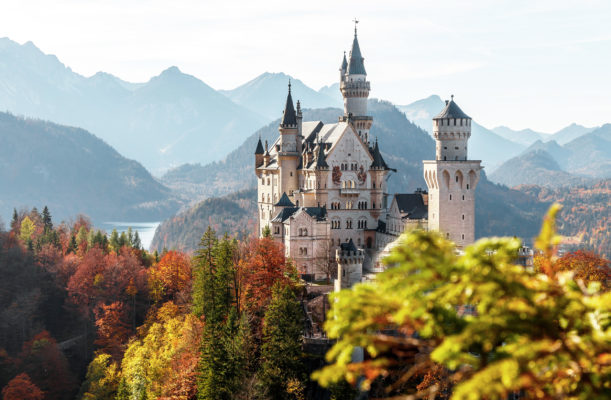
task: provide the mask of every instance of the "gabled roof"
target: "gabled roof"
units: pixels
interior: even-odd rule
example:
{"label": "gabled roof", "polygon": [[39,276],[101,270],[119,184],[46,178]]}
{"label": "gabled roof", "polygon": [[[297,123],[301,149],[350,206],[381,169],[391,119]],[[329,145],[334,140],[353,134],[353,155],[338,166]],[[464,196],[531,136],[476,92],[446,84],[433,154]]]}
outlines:
{"label": "gabled roof", "polygon": [[281,207],[295,207],[295,205],[291,202],[286,193],[287,192],[283,192],[283,194],[280,199],[274,206]]}
{"label": "gabled roof", "polygon": [[283,222],[295,213],[299,208],[293,207],[286,207],[281,210],[272,220],[272,222]]}
{"label": "gabled roof", "polygon": [[388,167],[383,158],[380,152],[377,140],[377,138],[372,152],[373,160],[372,165],[371,163],[371,168],[377,168],[388,169]]}
{"label": "gabled roof", "polygon": [[264,151],[261,139],[261,137],[259,137],[257,145],[255,152],[255,154],[264,154]]}
{"label": "gabled roof", "polygon": [[283,222],[295,214],[300,210],[302,210],[317,221],[324,221],[327,215],[327,211],[325,207],[286,207],[279,212],[272,220],[272,222]]}
{"label": "gabled roof", "polygon": [[291,93],[291,85],[289,81],[288,89],[288,93],[284,111],[283,116],[281,122],[281,126],[285,127],[288,126],[293,126],[297,125],[297,119],[295,110],[293,104]]}
{"label": "gabled roof", "polygon": [[395,194],[394,199],[401,214],[406,214],[407,219],[422,219],[428,217],[428,208],[424,201],[424,193],[403,193],[401,194]]}
{"label": "gabled roof", "polygon": [[453,94],[450,101],[446,100],[446,105],[442,111],[438,115],[433,118],[434,120],[439,119],[472,119],[463,112],[460,108],[453,100]]}
{"label": "gabled roof", "polygon": [[349,67],[348,74],[357,74],[366,75],[364,64],[364,58],[362,57],[357,37],[356,31],[355,29],[355,34],[350,55]]}

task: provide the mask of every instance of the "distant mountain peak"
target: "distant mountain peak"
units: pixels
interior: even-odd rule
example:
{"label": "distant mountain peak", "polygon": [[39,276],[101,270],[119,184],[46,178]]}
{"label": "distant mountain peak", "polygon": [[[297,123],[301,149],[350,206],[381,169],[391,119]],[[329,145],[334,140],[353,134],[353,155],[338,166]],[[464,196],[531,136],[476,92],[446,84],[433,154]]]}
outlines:
{"label": "distant mountain peak", "polygon": [[183,74],[183,72],[176,66],[171,66],[161,72],[160,76],[167,75],[176,75]]}

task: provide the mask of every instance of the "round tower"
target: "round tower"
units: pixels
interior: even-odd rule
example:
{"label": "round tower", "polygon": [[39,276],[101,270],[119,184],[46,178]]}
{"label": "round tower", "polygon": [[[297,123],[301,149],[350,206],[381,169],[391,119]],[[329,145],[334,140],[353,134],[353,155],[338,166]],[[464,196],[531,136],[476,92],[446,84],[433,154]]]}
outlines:
{"label": "round tower", "polygon": [[447,161],[462,161],[467,160],[468,148],[468,140],[471,135],[471,118],[462,111],[454,101],[453,94],[448,102],[446,99],[446,107],[438,115],[433,118],[433,130],[436,143],[436,160]]}
{"label": "round tower", "polygon": [[429,190],[428,203],[428,224],[429,230],[439,231],[448,239],[454,242],[459,249],[475,241],[475,191],[481,169],[480,160],[468,160],[468,140],[471,134],[471,118],[462,111],[454,101],[452,96],[451,100],[447,101],[443,110],[433,118],[433,127],[436,144],[436,160],[423,160],[424,168],[424,177]]}
{"label": "round tower", "polygon": [[343,62],[340,71],[344,71],[340,81],[340,88],[344,101],[344,116],[339,120],[349,121],[364,142],[368,143],[369,135],[369,131],[373,122],[373,118],[367,115],[367,103],[370,90],[370,83],[367,79],[367,76],[358,40],[356,25],[357,21],[355,21],[355,30],[352,48],[349,54],[349,59],[346,61],[345,70]]}
{"label": "round tower", "polygon": [[364,258],[364,253],[362,249],[357,249],[351,238],[350,241],[346,243],[342,243],[336,251],[336,260],[338,264],[338,276],[335,285],[335,291],[350,287],[356,283],[360,282],[362,278],[362,269]]}

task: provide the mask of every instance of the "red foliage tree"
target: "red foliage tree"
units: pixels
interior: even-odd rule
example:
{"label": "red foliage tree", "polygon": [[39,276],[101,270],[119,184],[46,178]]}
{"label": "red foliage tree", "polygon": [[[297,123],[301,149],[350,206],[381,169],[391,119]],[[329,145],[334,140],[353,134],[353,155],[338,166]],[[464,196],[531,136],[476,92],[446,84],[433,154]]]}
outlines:
{"label": "red foliage tree", "polygon": [[131,332],[128,321],[128,316],[124,305],[119,302],[114,302],[109,305],[101,305],[95,312],[96,316],[97,338],[95,343],[103,353],[110,354],[114,360],[120,360],[125,345]]}
{"label": "red foliage tree", "polygon": [[[100,248],[92,248],[83,257],[76,271],[68,281],[67,289],[71,302],[79,307],[89,317],[98,304],[110,304],[116,301],[129,301],[133,288],[133,284],[139,293],[146,292],[146,272],[135,255],[127,248],[122,248],[119,254],[113,253],[105,254]],[[128,294],[128,286],[130,289]]]}
{"label": "red foliage tree", "polygon": [[184,296],[178,296],[178,294],[188,292],[192,278],[191,262],[189,257],[183,253],[175,251],[169,251],[163,257],[155,266],[149,269],[149,288],[154,299],[160,301],[160,300],[175,299],[181,302],[185,302]]}
{"label": "red foliage tree", "polygon": [[238,290],[241,303],[250,311],[251,315],[259,314],[268,303],[271,298],[272,288],[276,282],[282,281],[289,282],[288,276],[290,267],[287,263],[284,254],[282,246],[275,242],[270,238],[265,237],[263,238],[252,238],[248,244],[247,248],[238,264]]}
{"label": "red foliage tree", "polygon": [[33,382],[42,390],[46,393],[45,399],[49,400],[60,399],[64,398],[75,389],[75,381],[69,369],[68,363],[64,355],[59,348],[55,340],[46,330],[37,335],[30,341],[24,343],[22,352],[19,357],[21,369],[27,373]]}
{"label": "red foliage tree", "polygon": [[26,373],[21,373],[11,380],[2,390],[3,400],[44,400],[44,393],[34,384]]}

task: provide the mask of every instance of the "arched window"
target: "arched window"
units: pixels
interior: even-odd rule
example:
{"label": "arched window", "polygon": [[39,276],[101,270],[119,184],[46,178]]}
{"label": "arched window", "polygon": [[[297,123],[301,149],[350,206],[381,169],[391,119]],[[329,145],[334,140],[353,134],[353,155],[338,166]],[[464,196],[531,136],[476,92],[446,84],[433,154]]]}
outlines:
{"label": "arched window", "polygon": [[466,219],[465,218],[465,216],[463,213],[462,215],[462,220]]}

